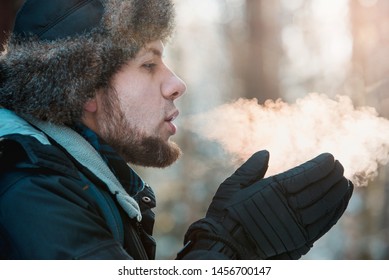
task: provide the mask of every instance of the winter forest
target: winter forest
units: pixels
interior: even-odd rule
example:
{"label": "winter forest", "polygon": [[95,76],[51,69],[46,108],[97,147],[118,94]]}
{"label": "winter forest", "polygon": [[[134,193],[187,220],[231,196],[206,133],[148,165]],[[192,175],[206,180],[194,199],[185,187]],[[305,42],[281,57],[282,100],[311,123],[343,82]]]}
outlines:
{"label": "winter forest", "polygon": [[[164,169],[149,169],[133,166],[143,179],[153,187],[157,200],[154,234],[157,242],[157,259],[173,259],[182,246],[184,233],[191,223],[203,217],[218,186],[246,159],[257,150],[266,149],[270,151],[269,175],[284,171],[323,152],[331,152],[345,167],[345,172],[354,183],[354,193],[344,217],[302,258],[319,260],[368,259],[389,259],[389,25],[389,0],[175,0],[177,13],[177,26],[174,36],[166,45],[165,61],[187,83],[187,93],[176,102],[181,114],[176,121],[178,132],[172,139],[182,147],[183,155],[174,165]],[[16,10],[23,0],[0,0],[0,40],[2,45],[11,27]]]}

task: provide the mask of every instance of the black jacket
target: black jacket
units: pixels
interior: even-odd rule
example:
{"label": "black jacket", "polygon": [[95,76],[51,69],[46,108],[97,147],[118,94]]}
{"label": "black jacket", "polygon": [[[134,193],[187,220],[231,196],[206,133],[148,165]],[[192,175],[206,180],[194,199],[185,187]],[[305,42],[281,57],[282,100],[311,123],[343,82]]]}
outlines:
{"label": "black jacket", "polygon": [[[148,186],[140,193],[136,197],[142,211],[143,218],[141,223],[129,218],[119,206],[115,198],[108,192],[104,183],[86,169],[78,165],[67,152],[55,145],[44,145],[33,137],[19,134],[9,134],[0,138],[0,259],[153,259],[155,255],[155,242],[151,236],[154,220],[154,215],[150,209],[155,206],[155,200],[153,192]],[[142,199],[144,196],[151,199]]]}
{"label": "black jacket", "polygon": [[[133,172],[124,168],[114,175],[97,150],[91,146],[89,142],[72,129],[30,119],[30,123],[8,110],[0,108],[0,259],[154,259],[156,244],[152,236],[154,221],[155,196],[151,188],[142,181],[142,189],[131,197],[122,184],[117,179],[126,178],[122,172]],[[194,246],[190,241],[177,255],[177,259],[228,259],[224,252],[225,244],[216,242],[214,238],[203,238],[199,246]]]}

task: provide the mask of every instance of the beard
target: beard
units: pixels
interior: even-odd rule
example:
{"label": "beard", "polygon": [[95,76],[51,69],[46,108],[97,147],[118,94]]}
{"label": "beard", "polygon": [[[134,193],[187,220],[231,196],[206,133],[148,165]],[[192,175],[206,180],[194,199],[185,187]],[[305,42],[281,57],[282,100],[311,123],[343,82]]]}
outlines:
{"label": "beard", "polygon": [[148,136],[133,124],[127,120],[118,100],[115,90],[111,89],[102,94],[102,113],[98,116],[100,137],[115,149],[118,153],[126,162],[146,167],[156,167],[161,168],[169,166],[175,162],[179,158],[182,153],[178,145],[171,141],[167,141],[155,136]]}

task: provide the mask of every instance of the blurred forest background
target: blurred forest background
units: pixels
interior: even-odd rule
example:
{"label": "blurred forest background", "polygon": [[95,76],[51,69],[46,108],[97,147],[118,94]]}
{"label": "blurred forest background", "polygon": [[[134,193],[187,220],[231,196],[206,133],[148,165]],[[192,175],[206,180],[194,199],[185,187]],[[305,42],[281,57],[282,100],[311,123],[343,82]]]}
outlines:
{"label": "blurred forest background", "polygon": [[[141,176],[154,188],[157,196],[155,235],[158,244],[157,259],[172,259],[181,247],[184,234],[189,224],[203,216],[219,184],[235,170],[228,155],[219,144],[204,139],[186,130],[182,121],[187,116],[207,111],[217,106],[240,98],[257,98],[261,103],[268,99],[280,98],[291,103],[311,92],[323,93],[330,97],[340,94],[350,96],[356,106],[373,106],[382,117],[389,118],[389,54],[389,0],[176,0],[177,16],[177,28],[175,36],[167,46],[166,61],[187,84],[187,94],[177,102],[181,113],[177,121],[179,132],[173,139],[182,147],[184,154],[178,162],[166,169],[146,169],[135,167]],[[380,166],[379,174],[368,186],[356,189],[345,214],[333,229],[315,244],[313,248],[303,259],[389,259],[389,166]],[[0,39],[3,43],[21,1],[15,0],[0,0]]]}

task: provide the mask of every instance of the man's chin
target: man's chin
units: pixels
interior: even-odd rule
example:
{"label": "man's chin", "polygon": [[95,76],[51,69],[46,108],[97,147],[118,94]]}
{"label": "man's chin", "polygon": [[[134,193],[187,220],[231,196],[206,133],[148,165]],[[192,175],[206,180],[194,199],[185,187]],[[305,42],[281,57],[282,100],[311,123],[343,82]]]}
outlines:
{"label": "man's chin", "polygon": [[142,140],[142,141],[139,145],[130,147],[126,147],[125,149],[121,149],[120,153],[127,162],[137,165],[147,167],[165,168],[171,165],[178,160],[182,153],[181,149],[179,147],[175,142],[169,141],[164,141],[158,138],[149,137]]}

